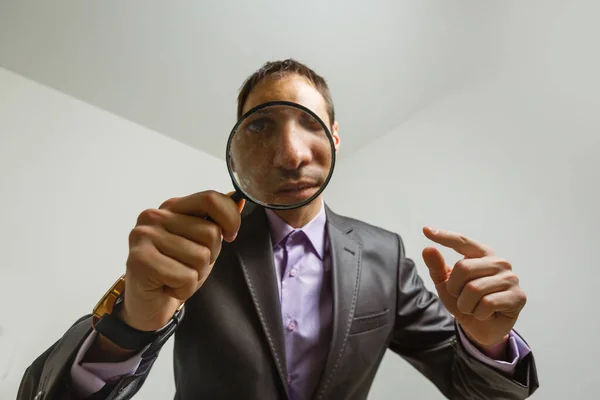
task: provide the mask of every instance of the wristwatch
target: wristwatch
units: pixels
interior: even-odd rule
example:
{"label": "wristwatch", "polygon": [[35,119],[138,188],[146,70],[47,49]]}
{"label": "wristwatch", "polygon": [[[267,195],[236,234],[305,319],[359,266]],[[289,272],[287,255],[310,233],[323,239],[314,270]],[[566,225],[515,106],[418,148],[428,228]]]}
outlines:
{"label": "wristwatch", "polygon": [[173,316],[165,326],[155,331],[144,331],[133,328],[120,319],[118,315],[124,299],[125,283],[125,275],[122,275],[103,296],[93,309],[92,318],[92,325],[95,330],[117,345],[121,348],[138,352],[167,332],[173,333],[173,325],[178,325],[183,316],[183,302],[178,308]]}

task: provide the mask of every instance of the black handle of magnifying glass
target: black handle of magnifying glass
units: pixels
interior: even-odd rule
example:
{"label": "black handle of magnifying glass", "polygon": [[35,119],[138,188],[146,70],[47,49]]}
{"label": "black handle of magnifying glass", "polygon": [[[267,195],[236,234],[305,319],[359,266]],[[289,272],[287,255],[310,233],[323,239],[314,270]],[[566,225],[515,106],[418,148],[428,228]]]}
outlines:
{"label": "black handle of magnifying glass", "polygon": [[243,196],[240,192],[241,191],[236,190],[230,197],[236,204],[240,202],[244,197]]}
{"label": "black handle of magnifying glass", "polygon": [[[230,197],[236,204],[240,204],[238,203],[244,198],[242,194],[241,194],[239,190],[237,190],[231,194]],[[206,216],[204,219],[206,220],[214,223],[215,222],[210,216]]]}

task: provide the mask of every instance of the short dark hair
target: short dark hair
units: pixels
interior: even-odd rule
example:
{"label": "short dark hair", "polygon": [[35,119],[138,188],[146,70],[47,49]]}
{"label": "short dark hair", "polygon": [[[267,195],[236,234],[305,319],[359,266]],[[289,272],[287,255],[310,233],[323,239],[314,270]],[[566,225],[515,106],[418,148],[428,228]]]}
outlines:
{"label": "short dark hair", "polygon": [[238,120],[243,114],[243,109],[248,97],[254,88],[263,80],[270,77],[283,77],[290,74],[296,74],[307,78],[315,87],[323,97],[326,103],[328,116],[332,125],[335,121],[335,112],[332,97],[326,80],[306,65],[293,59],[285,59],[287,60],[266,62],[263,66],[247,78],[240,89],[238,97],[237,112]]}

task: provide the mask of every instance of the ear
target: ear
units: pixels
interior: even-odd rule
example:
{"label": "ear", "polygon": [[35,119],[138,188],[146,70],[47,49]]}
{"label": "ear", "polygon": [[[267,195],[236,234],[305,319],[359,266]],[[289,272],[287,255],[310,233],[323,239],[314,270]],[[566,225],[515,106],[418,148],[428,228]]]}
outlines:
{"label": "ear", "polygon": [[336,152],[340,149],[339,148],[341,141],[338,131],[339,129],[338,123],[339,122],[335,121],[332,126],[332,131],[331,131],[334,142],[334,145]]}

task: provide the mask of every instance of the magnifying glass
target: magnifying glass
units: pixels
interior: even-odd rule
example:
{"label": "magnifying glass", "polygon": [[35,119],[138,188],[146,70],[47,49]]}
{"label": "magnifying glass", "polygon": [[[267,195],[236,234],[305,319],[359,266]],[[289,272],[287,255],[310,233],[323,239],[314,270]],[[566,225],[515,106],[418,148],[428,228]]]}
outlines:
{"label": "magnifying glass", "polygon": [[311,202],[321,194],[327,185],[333,173],[335,162],[335,148],[333,138],[326,124],[311,110],[303,105],[286,101],[274,101],[261,104],[246,112],[233,127],[229,137],[226,149],[226,160],[229,173],[236,191],[231,198],[237,202],[243,198],[267,208],[283,210],[297,208]]}

